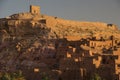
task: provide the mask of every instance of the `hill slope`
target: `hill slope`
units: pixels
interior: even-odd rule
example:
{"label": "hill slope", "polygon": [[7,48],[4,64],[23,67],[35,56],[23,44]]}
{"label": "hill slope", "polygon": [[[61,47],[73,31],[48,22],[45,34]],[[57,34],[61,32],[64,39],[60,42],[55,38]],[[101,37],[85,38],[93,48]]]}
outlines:
{"label": "hill slope", "polygon": [[[67,20],[62,19],[45,15],[39,16],[41,15],[33,15],[30,13],[24,13],[27,18],[26,18],[23,16],[18,16],[20,14],[14,14],[19,17],[11,18],[13,17],[9,18],[0,19],[0,71],[13,71],[18,70],[17,67],[24,71],[25,71],[26,75],[27,75],[26,71],[28,71],[22,67],[24,66],[31,67],[32,69],[37,66],[42,67],[49,69],[51,69],[55,63],[58,63],[54,58],[56,54],[56,41],[62,38],[62,39],[65,38],[72,40],[79,40],[82,38],[88,38],[95,37],[99,38],[102,37],[106,39],[110,37],[111,35],[115,36],[115,38],[119,40],[120,38],[120,31],[118,30],[116,25],[99,22],[83,22]],[[46,20],[46,25],[45,23],[41,23],[40,20],[41,18]]]}
{"label": "hill slope", "polygon": [[105,38],[107,38],[111,35],[114,35],[117,39],[118,37],[119,39],[120,35],[119,36],[120,32],[117,27],[116,25],[104,23],[102,22],[90,22],[80,21],[82,22],[78,21],[66,20],[60,18],[54,17],[43,15],[43,16],[47,21],[47,26],[51,28],[54,33],[55,31],[55,35],[56,33],[58,37],[74,36],[87,37],[93,37],[91,36],[101,37],[101,36]]}

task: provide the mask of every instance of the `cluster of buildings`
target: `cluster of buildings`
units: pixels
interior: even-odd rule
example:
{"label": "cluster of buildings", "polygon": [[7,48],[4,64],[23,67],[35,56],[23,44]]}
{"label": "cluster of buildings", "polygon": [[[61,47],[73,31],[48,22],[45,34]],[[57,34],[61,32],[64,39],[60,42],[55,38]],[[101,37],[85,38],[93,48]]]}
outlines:
{"label": "cluster of buildings", "polygon": [[[25,74],[29,80],[35,79],[35,78],[39,79],[41,78],[41,74],[45,72],[47,74],[53,78],[51,79],[62,80],[91,80],[97,77],[101,78],[101,80],[120,80],[120,42],[116,40],[113,36],[109,36],[111,37],[108,39],[101,38],[99,40],[94,37],[92,38],[82,38],[78,40],[71,40],[67,38],[62,39],[52,40],[55,44],[54,45],[54,49],[46,49],[43,56],[41,58],[41,53],[40,48],[36,49],[34,53],[32,54],[36,55],[37,54],[39,56],[34,56],[31,58],[32,62],[28,61],[20,67]],[[30,63],[29,64],[31,63],[31,67],[26,64]],[[30,77],[29,77],[30,75],[35,75]]]}
{"label": "cluster of buildings", "polygon": [[57,47],[57,51],[56,51],[57,56],[56,56],[59,60],[59,70],[61,70],[61,76],[63,79],[64,80],[90,80],[94,74],[98,74],[101,78],[103,80],[119,80],[120,78],[120,46],[118,41],[113,38],[115,37],[111,36],[109,39],[105,40],[102,38],[98,40],[95,37],[90,39],[82,39],[75,41],[69,41],[66,39],[59,40]]}

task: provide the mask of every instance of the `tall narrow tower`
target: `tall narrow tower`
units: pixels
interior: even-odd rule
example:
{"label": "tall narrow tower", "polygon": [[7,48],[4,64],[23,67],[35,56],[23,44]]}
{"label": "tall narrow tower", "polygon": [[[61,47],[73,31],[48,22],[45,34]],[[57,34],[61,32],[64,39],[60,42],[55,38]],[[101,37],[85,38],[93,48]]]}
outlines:
{"label": "tall narrow tower", "polygon": [[30,5],[30,13],[35,14],[39,14],[40,16],[40,7],[38,6]]}

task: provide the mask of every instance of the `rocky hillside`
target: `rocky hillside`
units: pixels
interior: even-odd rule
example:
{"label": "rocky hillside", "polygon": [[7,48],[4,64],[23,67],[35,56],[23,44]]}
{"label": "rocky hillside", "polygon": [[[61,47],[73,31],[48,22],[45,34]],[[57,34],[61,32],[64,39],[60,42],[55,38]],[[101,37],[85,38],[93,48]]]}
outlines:
{"label": "rocky hillside", "polygon": [[118,26],[117,26],[113,24],[109,24],[101,22],[91,22],[79,21],[65,20],[60,18],[54,17],[43,15],[44,19],[45,17],[47,21],[47,26],[51,28],[54,33],[59,37],[74,36],[86,37],[90,37],[94,36],[98,37],[98,38],[102,36],[102,37],[107,38],[111,35],[113,35],[117,38],[119,38],[120,36],[119,34],[120,32],[118,29]]}
{"label": "rocky hillside", "polygon": [[[24,24],[19,24],[21,25],[17,26],[1,25],[0,28],[0,72],[2,69],[2,71],[6,70],[4,71],[10,71],[8,70],[13,71],[17,68],[14,67],[18,64],[21,65],[30,65],[34,64],[30,62],[34,62],[34,59],[38,57],[37,56],[44,58],[50,57],[54,55],[54,47],[53,42],[48,39],[50,38],[49,35],[51,34],[49,34],[51,30],[49,30],[51,29],[46,27],[46,25],[42,24],[41,24],[38,26],[34,26],[34,27],[30,25],[29,21],[24,21]],[[48,52],[52,52],[52,54],[48,54]],[[27,64],[26,62],[27,60]]]}
{"label": "rocky hillside", "polygon": [[[0,70],[7,71],[15,70],[17,65],[23,65],[30,66],[34,66],[39,64],[39,66],[47,66],[51,67],[52,63],[49,62],[55,62],[53,61],[48,61],[47,59],[55,56],[55,42],[57,39],[64,38],[76,39],[91,37],[95,36],[99,38],[100,37],[108,38],[109,36],[114,35],[118,40],[120,37],[120,31],[118,30],[116,25],[103,23],[99,22],[82,22],[66,20],[55,17],[48,16],[44,15],[40,16],[38,16],[37,20],[35,19],[16,19],[18,18],[12,19],[13,18],[9,19],[5,18],[6,19],[0,19]],[[41,23],[38,19],[40,19],[39,17],[46,19],[46,24]],[[35,60],[39,60],[37,59],[42,59],[38,62],[35,62]],[[34,17],[31,13],[30,16]],[[29,17],[29,14],[27,14],[28,15]]]}

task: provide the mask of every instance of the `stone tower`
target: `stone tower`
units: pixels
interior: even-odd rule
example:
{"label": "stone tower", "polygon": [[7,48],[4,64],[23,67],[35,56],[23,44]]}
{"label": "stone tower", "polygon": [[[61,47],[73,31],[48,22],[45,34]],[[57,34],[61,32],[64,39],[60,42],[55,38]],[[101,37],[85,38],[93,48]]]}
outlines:
{"label": "stone tower", "polygon": [[40,16],[40,7],[38,6],[30,5],[30,13],[35,14],[39,14]]}

